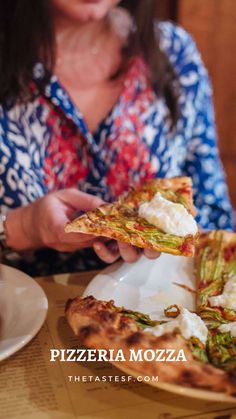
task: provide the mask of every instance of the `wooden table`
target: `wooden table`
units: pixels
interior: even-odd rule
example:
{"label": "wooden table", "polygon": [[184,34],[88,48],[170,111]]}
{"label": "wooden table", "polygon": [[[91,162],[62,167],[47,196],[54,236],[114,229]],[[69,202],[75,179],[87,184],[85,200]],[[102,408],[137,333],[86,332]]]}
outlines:
{"label": "wooden table", "polygon": [[[25,347],[0,365],[0,419],[29,419],[96,418],[108,419],[133,418],[137,419],[146,418],[154,419],[191,418],[199,419],[222,418],[236,418],[236,404],[209,402],[180,396],[157,389],[143,383],[102,381],[91,382],[86,381],[86,377],[104,377],[124,376],[124,374],[107,362],[50,362],[50,349],[56,348],[61,349],[80,347],[76,339],[73,335],[64,317],[64,307],[66,300],[82,294],[85,288],[96,272],[89,272],[75,274],[59,275],[37,279],[47,295],[49,303],[49,308],[46,322],[36,337]],[[77,381],[70,381],[70,377],[78,377]]]}

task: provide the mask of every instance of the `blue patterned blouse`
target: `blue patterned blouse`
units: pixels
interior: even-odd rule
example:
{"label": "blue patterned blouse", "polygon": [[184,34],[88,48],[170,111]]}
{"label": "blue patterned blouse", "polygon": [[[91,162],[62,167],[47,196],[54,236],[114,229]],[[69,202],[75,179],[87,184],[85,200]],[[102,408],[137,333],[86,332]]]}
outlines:
{"label": "blue patterned blouse", "polygon": [[[197,220],[204,229],[232,229],[232,212],[225,182],[224,174],[218,153],[210,86],[208,76],[192,38],[181,28],[167,22],[159,23],[161,32],[161,47],[167,54],[177,74],[180,85],[179,107],[180,113],[176,128],[172,132],[170,114],[164,98],[155,94],[148,78],[148,70],[142,58],[138,57],[132,61],[125,78],[124,87],[119,99],[111,111],[98,127],[95,133],[90,133],[80,112],[53,74],[44,94],[35,94],[34,100],[26,104],[19,104],[9,108],[0,107],[0,202],[1,212],[29,203],[53,190],[74,186],[86,192],[98,195],[109,202],[125,191],[131,183],[138,183],[147,178],[154,177],[169,177],[181,175],[191,176],[193,181],[195,204],[197,208]],[[35,66],[32,88],[37,93],[37,84],[43,76],[43,68],[40,64]]]}

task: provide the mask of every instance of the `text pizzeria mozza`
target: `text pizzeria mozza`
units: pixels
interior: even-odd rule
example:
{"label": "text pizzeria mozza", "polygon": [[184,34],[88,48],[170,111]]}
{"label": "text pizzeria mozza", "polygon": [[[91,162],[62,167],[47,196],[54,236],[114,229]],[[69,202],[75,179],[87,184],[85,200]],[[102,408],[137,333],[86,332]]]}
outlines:
{"label": "text pizzeria mozza", "polygon": [[100,362],[105,361],[111,362],[128,361],[140,362],[144,361],[153,362],[186,362],[187,360],[183,349],[144,349],[129,349],[129,351],[125,352],[121,349],[117,350],[112,349],[108,350],[102,349],[50,349],[50,361],[53,362],[57,361],[64,362],[87,362],[96,361]]}

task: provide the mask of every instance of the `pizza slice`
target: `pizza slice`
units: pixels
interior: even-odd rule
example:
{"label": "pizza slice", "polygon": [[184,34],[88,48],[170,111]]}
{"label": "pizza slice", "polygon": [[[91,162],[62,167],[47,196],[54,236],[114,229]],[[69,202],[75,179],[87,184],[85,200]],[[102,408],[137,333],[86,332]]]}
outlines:
{"label": "pizza slice", "polygon": [[131,189],[127,195],[120,198],[116,203],[102,205],[98,208],[83,215],[66,225],[65,232],[77,232],[91,234],[110,238],[131,244],[138,247],[151,249],[176,255],[193,256],[197,234],[197,225],[193,217],[194,211],[192,196],[192,183],[190,178],[186,177],[178,177],[166,179],[153,179],[146,182],[138,189]]}
{"label": "pizza slice", "polygon": [[201,234],[196,250],[195,265],[195,274],[197,282],[197,312],[202,318],[208,321],[210,328],[216,328],[222,324],[230,322],[233,324],[236,320],[236,233],[218,230],[220,231],[213,231]]}
{"label": "pizza slice", "polygon": [[[206,343],[202,343],[202,335],[206,339],[205,333],[202,320],[195,314],[198,320],[194,319],[195,325],[202,321],[203,327],[194,327],[189,333],[189,337],[183,336],[183,328],[179,320],[179,325],[175,324],[170,327],[170,322],[165,327],[165,323],[151,320],[147,315],[116,307],[113,301],[100,301],[91,296],[83,298],[78,297],[68,302],[66,309],[66,317],[72,329],[82,343],[89,348],[111,350],[115,353],[122,350],[124,357],[123,361],[111,363],[135,375],[140,374],[159,377],[159,381],[174,384],[225,393],[236,397],[236,376],[235,371],[224,371],[209,364],[206,352]],[[186,359],[185,363],[178,360],[170,360],[166,359],[159,363],[156,358],[151,360],[144,360],[130,359],[131,351],[146,353],[170,353],[183,351]],[[172,322],[178,319],[180,313]],[[160,328],[165,329],[160,332]]]}
{"label": "pizza slice", "polygon": [[220,230],[200,234],[199,242],[196,249],[195,266],[195,271],[197,282],[197,308],[198,314],[206,321],[209,331],[206,351],[210,362],[217,367],[229,370],[236,369],[236,234]]}

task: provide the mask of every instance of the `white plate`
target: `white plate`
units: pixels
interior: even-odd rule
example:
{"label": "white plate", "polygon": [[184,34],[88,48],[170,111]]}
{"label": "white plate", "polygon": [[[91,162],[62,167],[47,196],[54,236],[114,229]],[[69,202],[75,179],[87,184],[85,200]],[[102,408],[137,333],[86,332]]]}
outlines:
{"label": "white plate", "polygon": [[116,305],[123,306],[127,308],[149,314],[152,319],[159,319],[163,318],[163,309],[172,304],[178,304],[183,306],[190,310],[195,310],[195,295],[176,285],[173,283],[180,283],[186,285],[194,290],[195,288],[193,273],[193,264],[192,259],[184,257],[180,257],[163,254],[159,259],[152,261],[144,257],[134,264],[130,264],[119,262],[108,267],[94,278],[85,290],[84,295],[92,295],[98,299],[102,299],[106,300],[113,299]]}
{"label": "white plate", "polygon": [[[163,309],[172,304],[176,304],[181,305],[190,310],[194,310],[196,306],[195,295],[183,288],[174,284],[177,283],[182,284],[195,290],[195,284],[193,272],[193,259],[189,258],[162,254],[160,258],[154,261],[149,260],[144,257],[134,264],[130,264],[119,262],[110,266],[97,275],[89,284],[84,293],[84,296],[93,295],[95,298],[103,300],[114,300],[116,305],[149,314],[152,319],[158,319],[165,318],[163,314]],[[220,401],[235,401],[235,399],[222,394],[159,382],[150,382],[148,384],[185,396],[209,400]],[[133,372],[121,366],[121,369],[127,373],[136,376]]]}
{"label": "white plate", "polygon": [[41,287],[31,277],[16,269],[4,265],[0,265],[0,361],[8,357],[20,349],[30,341],[38,332],[45,320],[48,307],[47,297]]}

